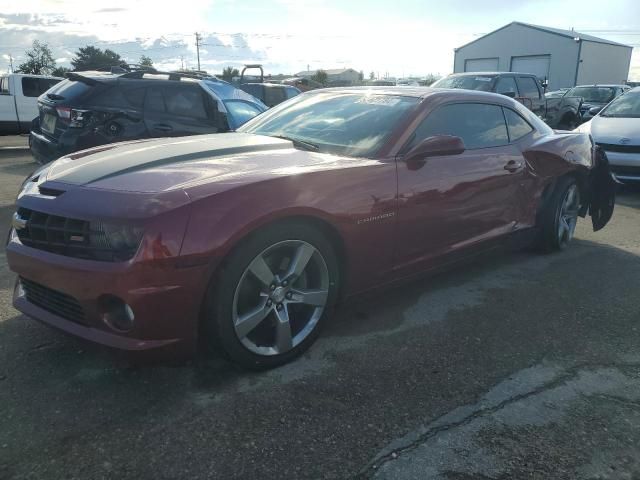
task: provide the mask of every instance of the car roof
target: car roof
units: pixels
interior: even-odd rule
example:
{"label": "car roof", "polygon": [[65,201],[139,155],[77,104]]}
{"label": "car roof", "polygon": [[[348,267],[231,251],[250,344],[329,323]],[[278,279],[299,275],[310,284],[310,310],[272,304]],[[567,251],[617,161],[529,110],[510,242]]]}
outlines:
{"label": "car roof", "polygon": [[367,92],[383,95],[391,95],[411,97],[424,99],[433,96],[446,96],[458,100],[481,101],[489,101],[493,103],[500,103],[506,106],[509,106],[516,102],[510,98],[496,93],[473,90],[442,88],[436,88],[420,86],[416,87],[412,86],[363,86],[359,87],[342,87],[319,89],[303,93],[302,95],[316,95],[325,93],[348,94],[353,94]]}
{"label": "car roof", "polygon": [[620,84],[587,84],[583,85],[577,85],[571,88],[588,87],[597,87],[616,88],[614,87],[623,88],[628,87],[628,86]]}
{"label": "car roof", "polygon": [[4,74],[0,75],[2,77],[21,77],[38,78],[53,79],[62,80],[65,78],[48,75],[26,74],[18,73],[6,73],[8,74]]}
{"label": "car roof", "polygon": [[469,76],[482,76],[482,75],[486,76],[491,75],[491,76],[504,75],[519,75],[536,77],[536,75],[531,73],[519,72],[512,72],[486,71],[481,72],[467,72],[455,73],[448,75],[448,77]]}

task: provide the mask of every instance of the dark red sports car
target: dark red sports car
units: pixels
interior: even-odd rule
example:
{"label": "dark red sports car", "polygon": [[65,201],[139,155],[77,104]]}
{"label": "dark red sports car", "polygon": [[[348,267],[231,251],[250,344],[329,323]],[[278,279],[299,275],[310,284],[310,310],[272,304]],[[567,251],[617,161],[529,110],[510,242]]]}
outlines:
{"label": "dark red sports car", "polygon": [[605,225],[613,211],[614,196],[606,158],[595,149],[588,134],[555,133],[521,104],[504,96],[472,91],[382,87],[378,89],[321,90],[300,95],[255,118],[235,133],[181,138],[154,139],[105,146],[66,156],[34,173],[26,180],[19,195],[7,251],[8,263],[18,275],[13,305],[26,314],[69,333],[118,349],[192,352],[200,339],[248,368],[268,368],[287,362],[310,346],[338,300],[489,250],[512,239],[529,239],[545,250],[561,250],[571,241],[578,217],[591,213],[595,230]]}

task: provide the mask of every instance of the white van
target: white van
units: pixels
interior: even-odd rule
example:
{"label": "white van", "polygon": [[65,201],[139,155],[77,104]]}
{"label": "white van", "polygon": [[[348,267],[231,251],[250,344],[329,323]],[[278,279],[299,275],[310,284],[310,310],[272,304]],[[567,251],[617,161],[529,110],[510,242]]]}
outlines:
{"label": "white van", "polygon": [[32,120],[39,115],[37,103],[37,97],[63,79],[58,77],[24,74],[6,74],[0,76],[0,135],[6,135],[22,133],[29,133]]}

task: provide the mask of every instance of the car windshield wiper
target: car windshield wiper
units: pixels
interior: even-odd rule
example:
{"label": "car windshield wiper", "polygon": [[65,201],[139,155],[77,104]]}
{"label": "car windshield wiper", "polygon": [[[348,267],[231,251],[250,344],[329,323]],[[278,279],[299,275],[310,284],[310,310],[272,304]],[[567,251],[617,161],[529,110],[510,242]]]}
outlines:
{"label": "car windshield wiper", "polygon": [[319,151],[319,146],[313,143],[294,138],[295,137],[290,137],[283,135],[272,135],[273,137],[291,141],[295,147],[310,151]]}

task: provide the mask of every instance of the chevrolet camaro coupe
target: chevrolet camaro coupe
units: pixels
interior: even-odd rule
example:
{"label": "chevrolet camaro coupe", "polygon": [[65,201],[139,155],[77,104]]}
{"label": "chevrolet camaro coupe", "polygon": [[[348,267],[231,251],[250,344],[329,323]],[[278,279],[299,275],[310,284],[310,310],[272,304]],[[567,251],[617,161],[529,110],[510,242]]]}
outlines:
{"label": "chevrolet camaro coupe", "polygon": [[314,91],[302,94],[258,116],[233,133],[177,138],[152,139],[107,145],[67,155],[28,176],[20,190],[6,251],[10,267],[17,275],[13,305],[23,313],[70,334],[117,349],[183,355],[209,345],[247,368],[271,368],[291,360],[311,346],[337,302],[376,288],[387,287],[420,274],[504,246],[534,242],[541,251],[563,250],[572,240],[578,216],[590,215],[595,229],[603,228],[613,213],[614,191],[606,158],[586,133],[555,133],[523,105],[507,97],[485,92],[404,87],[380,87]]}

